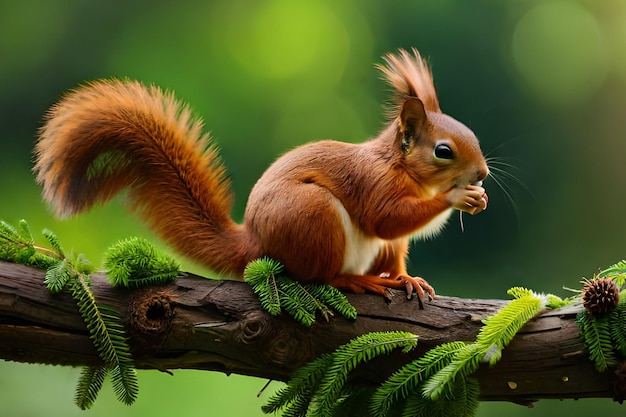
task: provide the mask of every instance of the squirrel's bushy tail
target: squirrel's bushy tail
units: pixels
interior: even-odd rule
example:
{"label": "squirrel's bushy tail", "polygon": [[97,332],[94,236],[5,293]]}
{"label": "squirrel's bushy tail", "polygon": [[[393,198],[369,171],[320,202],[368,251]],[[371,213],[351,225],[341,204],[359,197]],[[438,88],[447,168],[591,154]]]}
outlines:
{"label": "squirrel's bushy tail", "polygon": [[202,122],[192,116],[191,111],[172,96],[155,87],[146,87],[136,81],[103,80],[88,84],[70,93],[49,110],[35,149],[37,181],[43,186],[43,196],[59,216],[66,217],[88,209],[96,203],[108,201],[118,192],[126,188],[133,208],[165,240],[184,255],[216,271],[239,274],[245,265],[245,238],[243,228],[232,221],[230,211],[233,197],[222,165],[213,146],[208,146],[208,135],[202,135]]}

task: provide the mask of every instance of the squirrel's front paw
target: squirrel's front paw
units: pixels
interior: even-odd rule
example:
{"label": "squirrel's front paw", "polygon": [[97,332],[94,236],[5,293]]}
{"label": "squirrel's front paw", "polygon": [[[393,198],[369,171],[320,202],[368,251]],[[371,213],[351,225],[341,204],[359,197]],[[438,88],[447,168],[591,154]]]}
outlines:
{"label": "squirrel's front paw", "polygon": [[447,192],[446,197],[447,202],[455,209],[466,212],[473,215],[485,210],[487,207],[488,197],[483,187],[474,185],[468,185],[463,188],[458,188],[456,187]]}

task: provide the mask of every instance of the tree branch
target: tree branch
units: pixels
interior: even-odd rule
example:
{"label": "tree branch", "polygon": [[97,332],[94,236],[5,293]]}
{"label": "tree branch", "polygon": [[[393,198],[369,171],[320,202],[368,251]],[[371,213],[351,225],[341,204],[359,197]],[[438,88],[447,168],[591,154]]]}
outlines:
{"label": "tree branch", "polygon": [[[419,348],[407,355],[398,354],[378,359],[358,370],[353,380],[363,383],[379,383],[398,367],[420,356],[429,349],[439,344],[456,340],[472,341],[481,327],[481,319],[496,312],[507,301],[463,299],[439,296],[420,310],[415,300],[408,301],[399,291],[390,303],[375,295],[347,295],[360,314],[355,322],[334,316],[328,323],[321,320],[309,328],[300,325],[288,317],[272,317],[263,310],[247,284],[240,282],[210,280],[190,274],[184,274],[168,285],[130,291],[111,287],[103,275],[95,274],[91,277],[97,301],[122,311],[137,368],[166,370],[183,368],[242,374],[286,381],[297,368],[323,353],[329,352],[357,336],[371,331],[404,330],[420,335]],[[476,375],[480,383],[482,400],[502,400],[525,403],[544,398],[613,397],[614,371],[598,373],[588,358],[575,323],[577,306],[547,312],[528,323],[505,350],[503,359],[493,368],[482,367]],[[69,365],[100,364],[99,358],[70,294],[51,295],[43,283],[45,272],[28,267],[0,262],[0,358],[16,361]]]}

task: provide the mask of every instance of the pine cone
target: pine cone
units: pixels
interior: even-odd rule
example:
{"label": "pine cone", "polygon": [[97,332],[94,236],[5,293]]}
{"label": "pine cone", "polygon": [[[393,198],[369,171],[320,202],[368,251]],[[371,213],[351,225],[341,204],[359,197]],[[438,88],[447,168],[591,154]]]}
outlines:
{"label": "pine cone", "polygon": [[582,293],[583,306],[591,313],[595,315],[605,314],[611,312],[617,305],[619,301],[619,289],[613,280],[606,278],[595,278],[585,282]]}

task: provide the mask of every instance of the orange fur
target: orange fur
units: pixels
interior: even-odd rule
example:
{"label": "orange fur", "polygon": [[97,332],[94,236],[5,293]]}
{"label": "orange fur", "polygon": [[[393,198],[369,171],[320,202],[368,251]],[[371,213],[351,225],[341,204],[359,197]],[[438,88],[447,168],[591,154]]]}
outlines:
{"label": "orange fur", "polygon": [[[486,195],[478,183],[489,173],[474,134],[468,128],[440,111],[430,70],[415,49],[412,55],[402,49],[399,54],[386,56],[387,67],[379,67],[396,92],[396,107],[391,121],[377,137],[360,145],[325,140],[301,146],[280,157],[260,178],[250,194],[243,225],[235,224],[230,217],[232,196],[224,170],[199,121],[193,118],[188,109],[156,87],[145,87],[136,82],[112,80],[98,81],[71,92],[49,111],[35,150],[37,179],[43,186],[43,196],[61,217],[87,210],[95,203],[107,201],[120,190],[128,188],[132,206],[154,230],[182,254],[214,270],[239,276],[248,262],[265,255],[281,261],[292,278],[302,282],[326,283],[356,292],[369,291],[385,294],[387,288],[415,289],[421,298],[435,292],[423,279],[408,276],[405,263],[410,235],[435,235],[453,208],[474,214],[486,208]],[[443,142],[455,157],[434,157],[434,151]]]}
{"label": "orange fur", "polygon": [[[106,202],[122,189],[129,188],[129,195],[132,205],[154,230],[179,251],[215,270],[229,272],[243,269],[246,250],[245,232],[229,218],[232,201],[229,185],[214,148],[205,149],[208,137],[201,134],[202,123],[194,120],[189,110],[176,101],[171,94],[165,94],[155,87],[147,88],[137,82],[125,82],[117,80],[105,80],[91,83],[69,94],[50,110],[35,148],[37,179],[43,186],[43,195],[60,217],[69,216],[88,209],[96,202]],[[222,257],[223,250],[229,250],[230,256]]]}

